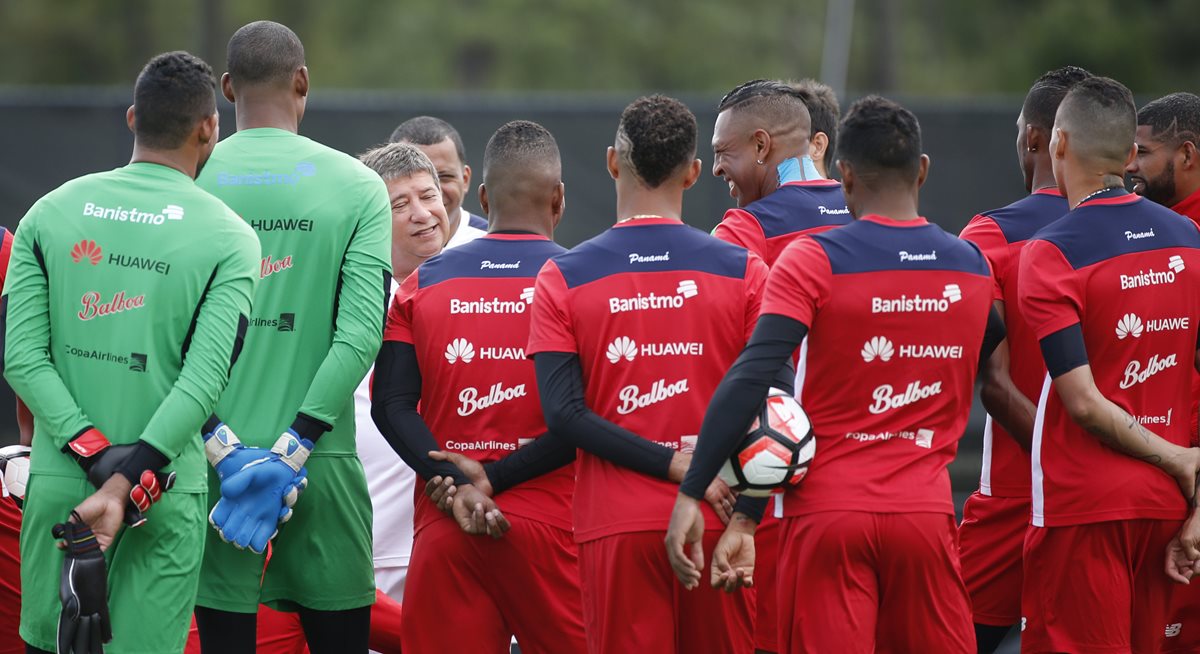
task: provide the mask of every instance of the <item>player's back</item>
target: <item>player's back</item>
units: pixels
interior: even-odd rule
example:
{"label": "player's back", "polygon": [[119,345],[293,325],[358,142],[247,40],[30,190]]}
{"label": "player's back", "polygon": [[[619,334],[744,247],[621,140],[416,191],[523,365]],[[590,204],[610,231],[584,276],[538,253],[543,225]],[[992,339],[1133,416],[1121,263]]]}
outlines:
{"label": "player's back", "polygon": [[[530,234],[492,234],[446,251],[422,264],[402,285],[394,305],[385,338],[413,343],[422,377],[421,414],[441,447],[484,462],[500,459],[545,433],[533,363],[525,357],[536,274],[549,258],[567,251],[547,238]],[[503,492],[503,510],[569,530],[571,526],[570,510],[574,479],[574,466],[566,466]],[[417,531],[443,516],[417,488],[415,523]]]}
{"label": "player's back", "polygon": [[[1004,302],[1006,335],[1010,352],[1010,376],[1018,390],[1036,405],[1046,372],[1036,336],[1022,314],[1017,295],[1020,251],[1036,232],[1063,216],[1070,209],[1064,197],[1055,189],[1046,189],[1029,195],[1002,208],[983,213],[973,218],[959,236],[973,242],[980,247],[990,263],[1000,300]],[[981,494],[1008,497],[1029,497],[1031,484],[1029,454],[998,424],[989,417],[985,428],[980,490]]]}
{"label": "player's back", "polygon": [[[343,284],[343,267],[348,257],[357,256],[349,247],[352,238],[379,209],[380,193],[387,202],[381,178],[351,157],[295,133],[270,127],[240,131],[218,144],[197,183],[231,207],[258,233],[262,246],[260,280],[241,364],[233,371],[228,389],[217,408],[217,413],[249,445],[269,447],[279,433],[291,423],[333,341],[339,293]],[[331,431],[322,438],[321,454],[351,454],[355,452],[352,396],[348,394]],[[380,297],[387,291],[386,279],[380,277]]]}
{"label": "player's back", "polygon": [[[76,179],[40,199],[22,223],[49,290],[50,357],[67,389],[88,419],[116,445],[136,440],[178,378],[196,326],[201,304],[215,279],[239,270],[243,275],[250,260],[258,257],[258,240],[239,218],[219,201],[196,187],[192,179],[177,170],[151,163],[132,163],[125,167]],[[204,490],[204,465],[198,436],[174,461],[179,489],[192,492]],[[54,449],[52,436],[34,439],[33,472],[78,477],[83,473],[69,457],[37,453]],[[244,291],[251,294],[254,280],[247,278]]]}
{"label": "player's back", "polygon": [[[992,287],[988,266],[979,249],[922,220],[903,222],[867,215],[849,225],[795,242],[782,256],[771,275],[795,278],[815,299],[808,338],[808,379],[800,398],[813,423],[818,440],[818,454],[803,484],[786,495],[785,516],[822,511],[953,512],[947,464],[952,460],[969,413],[978,358],[991,301]],[[769,292],[762,311],[787,315],[790,299]]]}
{"label": "player's back", "polygon": [[[1190,389],[1200,315],[1200,232],[1190,219],[1117,188],[1097,195],[1039,232],[1022,253],[1021,304],[1030,323],[1042,339],[1077,323],[1081,325],[1087,358],[1099,392],[1136,418],[1141,425],[1177,445],[1189,445]],[[1053,526],[1135,518],[1182,519],[1187,506],[1174,481],[1153,466],[1114,451],[1073,422],[1047,377],[1042,388],[1033,445],[1033,524]]]}
{"label": "player's back", "polygon": [[[741,351],[756,321],[766,269],[756,256],[672,219],[645,218],[622,223],[549,262],[539,276],[536,303],[552,299],[557,311],[568,312],[570,337],[581,361],[587,405],[600,416],[662,446],[685,451],[693,449],[704,411],[719,381]],[[582,541],[619,532],[664,529],[676,491],[675,486],[581,452],[577,467],[575,536]],[[563,351],[568,346],[542,334],[536,324],[530,340],[530,352]],[[719,525],[714,514],[709,513],[710,524]]]}
{"label": "player's back", "polygon": [[785,183],[772,193],[742,208],[729,209],[714,232],[718,238],[745,247],[759,255],[768,266],[772,266],[786,247],[799,237],[824,231],[849,223],[851,218],[840,183],[834,180],[814,180]]}

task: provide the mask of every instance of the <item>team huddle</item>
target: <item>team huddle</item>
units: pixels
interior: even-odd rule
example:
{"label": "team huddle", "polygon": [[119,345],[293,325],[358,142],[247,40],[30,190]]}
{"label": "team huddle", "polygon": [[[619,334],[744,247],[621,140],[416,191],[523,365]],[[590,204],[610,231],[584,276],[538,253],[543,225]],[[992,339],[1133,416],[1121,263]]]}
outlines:
{"label": "team huddle", "polygon": [[[1200,652],[1200,595],[1186,584],[1200,571],[1198,396],[1200,385],[1200,96],[1177,92],[1137,109],[1127,87],[1072,66],[1046,73],[1033,84],[1018,115],[1016,147],[1028,197],[975,217],[957,238],[924,218],[917,198],[930,169],[916,116],[892,100],[870,95],[840,114],[833,92],[819,83],[754,80],[732,89],[718,104],[711,173],[727,181],[735,204],[711,235],[684,224],[683,195],[702,176],[695,115],[675,98],[642,96],[623,110],[604,164],[616,187],[614,225],[569,251],[552,241],[566,205],[559,146],[546,128],[523,119],[502,125],[486,144],[478,193],[486,221],[461,207],[471,176],[458,134],[440,119],[417,117],[357,159],[298,135],[310,84],[302,43],[286,26],[260,20],[234,33],[219,83],[207,63],[182,51],[158,55],[141,70],[127,118],[135,143],[128,166],[72,180],[38,200],[4,242],[4,375],[33,418],[27,478],[0,507],[0,540],[20,538],[19,639],[15,598],[2,605],[3,652],[507,652],[514,637],[524,653],[992,652],[1017,624],[1024,652]],[[797,399],[817,444],[802,481],[765,498],[730,486],[721,472],[764,420],[767,395]],[[948,474],[977,388],[987,413],[982,479],[957,525]],[[236,133],[220,140],[215,89],[236,107]]]}

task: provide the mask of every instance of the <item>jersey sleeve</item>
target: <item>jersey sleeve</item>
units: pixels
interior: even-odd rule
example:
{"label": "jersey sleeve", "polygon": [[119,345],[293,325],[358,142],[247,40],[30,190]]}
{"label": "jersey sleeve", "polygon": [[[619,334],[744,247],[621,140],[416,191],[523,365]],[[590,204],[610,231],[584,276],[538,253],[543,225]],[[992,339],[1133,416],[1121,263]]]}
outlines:
{"label": "jersey sleeve", "polygon": [[50,318],[47,274],[38,242],[43,200],[33,206],[19,224],[14,240],[4,288],[5,324],[4,375],[16,394],[22,398],[36,417],[39,434],[52,439],[56,450],[60,449],[73,437],[91,425],[55,368],[50,355]]}
{"label": "jersey sleeve", "polygon": [[827,254],[812,237],[805,237],[788,246],[769,274],[761,314],[773,314],[788,317],[806,326],[811,326],[818,311],[828,301],[832,284],[832,270]]}
{"label": "jersey sleeve", "polygon": [[381,344],[390,274],[391,224],[391,210],[385,184],[377,177],[361,189],[364,198],[359,220],[349,243],[339,274],[340,286],[337,297],[332,344],[314,377],[299,409],[300,413],[331,426],[376,357]]}
{"label": "jersey sleeve", "polygon": [[765,259],[767,247],[765,235],[759,222],[752,214],[742,209],[735,208],[727,210],[722,220],[713,231],[713,235],[722,240],[742,247]]}
{"label": "jersey sleeve", "polygon": [[530,337],[526,351],[529,356],[542,352],[553,352],[578,353],[578,346],[574,333],[568,302],[568,292],[565,279],[554,261],[550,260],[546,262],[537,276],[531,315]]}
{"label": "jersey sleeve", "polygon": [[1059,248],[1049,241],[1035,239],[1025,245],[1020,253],[1018,284],[1018,302],[1026,323],[1034,329],[1036,337],[1040,340],[1067,327],[1081,322],[1083,313],[1083,296],[1080,279]]}
{"label": "jersey sleeve", "polygon": [[765,263],[756,255],[749,253],[745,281],[746,293],[745,340],[748,341],[757,323],[762,307],[763,299],[769,272]]}
{"label": "jersey sleeve", "polygon": [[974,243],[981,249],[991,268],[993,283],[993,300],[1003,300],[1002,288],[1007,282],[1006,277],[1010,268],[1010,249],[1008,241],[999,227],[992,218],[977,214],[960,233],[960,238]]}
{"label": "jersey sleeve", "polygon": [[247,327],[255,288],[259,279],[261,250],[257,236],[230,211],[229,218],[239,228],[220,246],[226,255],[218,262],[197,314],[194,331],[179,374],[173,386],[147,423],[140,437],[170,459],[175,459],[196,436],[199,427],[210,416],[227,384],[233,363],[240,349]]}
{"label": "jersey sleeve", "polygon": [[385,342],[390,341],[414,344],[414,336],[412,331],[413,317],[413,305],[416,292],[419,287],[419,269],[409,275],[398,288],[389,310],[383,338]]}

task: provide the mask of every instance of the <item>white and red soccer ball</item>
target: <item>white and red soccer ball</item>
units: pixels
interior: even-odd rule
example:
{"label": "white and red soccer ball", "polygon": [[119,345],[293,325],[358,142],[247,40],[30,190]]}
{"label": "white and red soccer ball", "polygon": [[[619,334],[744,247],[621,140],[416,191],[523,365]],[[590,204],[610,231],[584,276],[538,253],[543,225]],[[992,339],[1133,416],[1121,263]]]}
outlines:
{"label": "white and red soccer ball", "polygon": [[804,479],[815,454],[816,442],[811,422],[802,408],[791,394],[773,387],[745,437],[722,467],[719,477],[733,489],[753,497],[764,497],[797,485]]}

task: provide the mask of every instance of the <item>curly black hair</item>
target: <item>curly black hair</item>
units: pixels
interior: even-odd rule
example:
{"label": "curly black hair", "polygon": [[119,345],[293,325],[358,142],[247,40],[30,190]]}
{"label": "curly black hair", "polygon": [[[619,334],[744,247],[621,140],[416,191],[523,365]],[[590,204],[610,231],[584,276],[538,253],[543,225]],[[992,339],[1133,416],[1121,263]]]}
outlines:
{"label": "curly black hair", "polygon": [[691,162],[695,155],[697,139],[697,124],[694,114],[680,101],[663,95],[653,95],[639,98],[626,107],[621,116],[617,134],[617,151],[633,171],[649,188],[656,188]]}
{"label": "curly black hair", "polygon": [[1071,65],[1046,72],[1034,82],[1024,101],[1022,109],[1026,124],[1049,130],[1053,126],[1055,115],[1061,102],[1071,88],[1080,82],[1093,76],[1090,72],[1080,67]]}
{"label": "curly black hair", "polygon": [[1174,146],[1190,140],[1200,148],[1200,96],[1186,92],[1177,92],[1152,101],[1139,110],[1137,116],[1137,125],[1150,127],[1154,138]]}
{"label": "curly black hair", "polygon": [[215,90],[216,82],[211,67],[201,59],[184,51],[176,51],[157,55],[148,62],[137,77],[134,93],[135,136],[139,144],[150,148],[168,150],[180,147],[199,121],[213,114],[216,110]]}
{"label": "curly black hair", "polygon": [[845,161],[861,172],[884,173],[907,179],[915,179],[919,173],[922,145],[921,132],[918,120],[912,112],[895,102],[880,96],[872,95],[863,98],[852,104],[839,125],[838,159]]}
{"label": "curly black hair", "polygon": [[532,164],[557,167],[561,166],[559,149],[555,138],[547,129],[538,123],[526,120],[515,120],[502,125],[491,137],[486,146],[484,154],[483,176],[486,184],[489,180],[510,170],[518,175]]}

